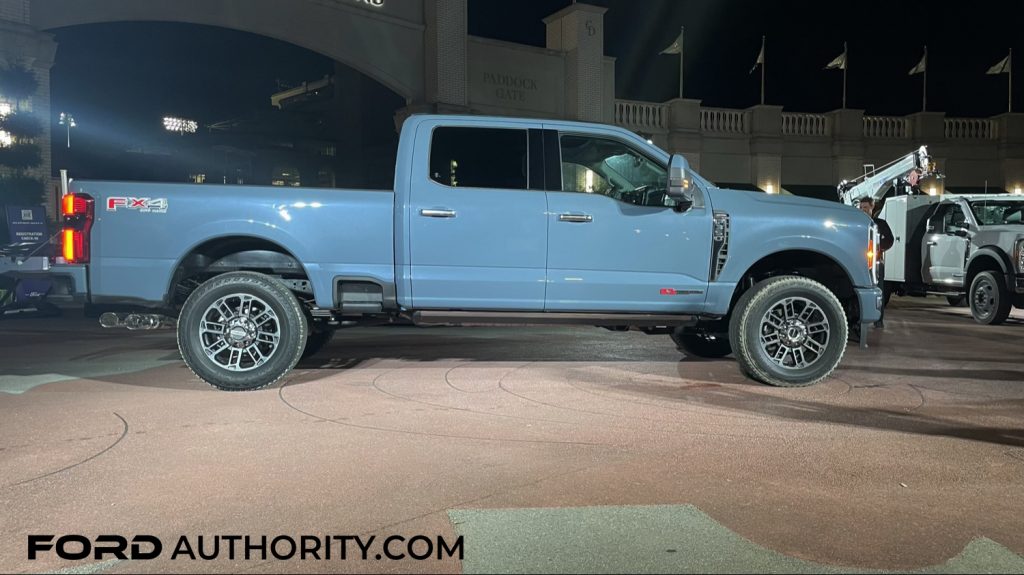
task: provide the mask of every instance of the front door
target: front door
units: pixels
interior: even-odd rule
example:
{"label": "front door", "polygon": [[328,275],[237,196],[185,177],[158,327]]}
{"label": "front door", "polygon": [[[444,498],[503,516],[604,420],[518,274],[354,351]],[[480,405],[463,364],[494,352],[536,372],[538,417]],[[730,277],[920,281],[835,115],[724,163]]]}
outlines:
{"label": "front door", "polygon": [[948,204],[941,206],[929,220],[925,241],[925,262],[922,270],[926,283],[962,287],[965,275],[964,269],[969,239],[962,235],[968,226],[966,215],[958,204]]}
{"label": "front door", "polygon": [[711,217],[701,195],[691,210],[680,212],[673,209],[674,203],[666,194],[667,168],[631,144],[611,136],[562,133],[557,136],[560,153],[561,187],[548,185],[548,285],[545,309],[550,311],[681,312],[699,310],[705,301],[710,261]]}
{"label": "front door", "polygon": [[539,143],[539,130],[528,130],[529,126],[500,128],[448,125],[433,128],[426,136],[431,138],[428,177],[414,173],[410,196],[409,231],[410,274],[413,307],[423,309],[542,310],[544,305],[547,243],[546,201],[542,177],[532,179],[540,184],[530,185],[530,132]]}

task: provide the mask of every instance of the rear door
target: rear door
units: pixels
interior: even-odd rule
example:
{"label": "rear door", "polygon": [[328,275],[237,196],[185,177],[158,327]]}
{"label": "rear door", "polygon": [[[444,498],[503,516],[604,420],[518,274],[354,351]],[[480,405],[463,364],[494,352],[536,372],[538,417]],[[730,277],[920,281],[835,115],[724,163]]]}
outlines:
{"label": "rear door", "polygon": [[546,199],[540,167],[531,165],[542,158],[539,125],[514,121],[483,124],[476,120],[423,123],[416,137],[429,139],[429,146],[417,146],[420,155],[414,165],[409,208],[409,246],[412,304],[417,309],[543,310],[545,294],[547,243]]}

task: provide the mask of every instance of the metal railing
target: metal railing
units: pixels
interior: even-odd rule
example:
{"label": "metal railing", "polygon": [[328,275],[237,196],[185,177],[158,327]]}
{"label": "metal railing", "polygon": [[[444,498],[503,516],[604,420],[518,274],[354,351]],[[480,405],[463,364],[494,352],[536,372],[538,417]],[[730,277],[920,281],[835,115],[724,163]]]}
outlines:
{"label": "metal railing", "polygon": [[997,135],[996,123],[994,120],[982,118],[946,118],[944,121],[945,137],[949,139],[995,139]]}
{"label": "metal railing", "polygon": [[653,133],[663,133],[668,131],[668,106],[664,104],[621,100],[615,100],[615,121],[617,125],[636,131],[641,131]]}
{"label": "metal railing", "polygon": [[749,124],[746,111],[742,110],[738,110],[717,108],[702,108],[700,111],[700,129],[704,132],[711,132],[745,134],[749,132]]}
{"label": "metal railing", "polygon": [[908,118],[885,116],[863,116],[864,138],[874,138],[905,139],[910,137],[910,130]]}
{"label": "metal railing", "polygon": [[799,113],[782,113],[782,134],[796,136],[828,136],[830,133],[830,122],[828,117],[823,114]]}

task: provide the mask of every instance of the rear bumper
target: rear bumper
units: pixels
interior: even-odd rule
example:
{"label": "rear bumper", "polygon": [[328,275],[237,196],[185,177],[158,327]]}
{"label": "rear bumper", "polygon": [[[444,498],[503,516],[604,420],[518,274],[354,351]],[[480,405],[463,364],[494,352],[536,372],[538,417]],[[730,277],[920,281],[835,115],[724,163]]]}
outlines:
{"label": "rear bumper", "polygon": [[871,288],[855,288],[859,303],[860,311],[860,319],[861,323],[867,323],[876,321],[881,318],[881,313],[883,301],[883,296],[881,288],[877,287]]}
{"label": "rear bumper", "polygon": [[0,263],[0,275],[13,280],[30,279],[44,280],[52,282],[52,287],[47,296],[47,300],[56,303],[84,303],[88,301],[88,290],[87,269],[85,265],[56,264],[51,266],[47,258],[28,258],[19,262],[11,258],[4,258]]}

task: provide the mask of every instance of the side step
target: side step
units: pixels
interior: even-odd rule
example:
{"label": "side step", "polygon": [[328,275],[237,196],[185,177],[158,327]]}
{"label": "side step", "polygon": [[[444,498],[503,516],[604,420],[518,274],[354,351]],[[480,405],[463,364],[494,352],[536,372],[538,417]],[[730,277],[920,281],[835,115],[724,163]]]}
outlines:
{"label": "side step", "polygon": [[695,325],[698,317],[690,315],[626,314],[616,314],[560,312],[484,312],[458,311],[417,311],[412,314],[412,320],[416,325],[461,324],[519,325],[531,324],[656,327],[663,326]]}

